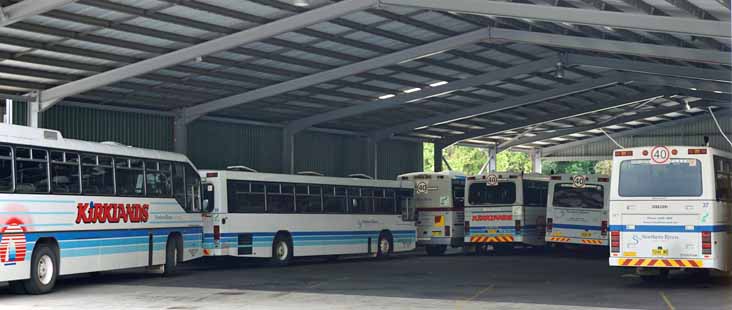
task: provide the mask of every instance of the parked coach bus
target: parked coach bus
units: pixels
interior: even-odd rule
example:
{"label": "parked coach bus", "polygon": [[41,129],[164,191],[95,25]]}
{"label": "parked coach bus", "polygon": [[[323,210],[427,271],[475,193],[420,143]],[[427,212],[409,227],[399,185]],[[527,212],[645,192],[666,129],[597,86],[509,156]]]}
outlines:
{"label": "parked coach bus", "polygon": [[484,245],[491,245],[494,249],[511,248],[515,244],[521,244],[535,246],[545,246],[545,231],[548,184],[548,177],[537,174],[527,174],[500,172],[492,174],[468,177],[466,186],[465,231],[465,243],[476,246],[479,251]]}
{"label": "parked coach bus", "polygon": [[192,164],[185,156],[173,153],[134,148],[111,143],[96,143],[66,139],[58,131],[0,124],[0,255],[0,281],[9,281],[12,291],[36,294],[50,292],[58,276],[136,267],[164,265],[164,274],[172,273],[178,263],[201,256],[202,228],[200,190],[200,178]]}
{"label": "parked coach bus", "polygon": [[612,169],[613,177],[611,184],[610,211],[610,230],[611,242],[609,262],[611,266],[637,267],[640,275],[647,280],[667,276],[669,269],[676,268],[710,270],[730,272],[732,263],[732,240],[730,236],[732,201],[732,154],[708,147],[657,146],[615,150]]}
{"label": "parked coach bus", "polygon": [[409,251],[415,249],[416,233],[414,221],[407,217],[410,201],[413,197],[413,183],[405,181],[379,180],[298,175],[274,174],[224,170],[220,171],[201,171],[205,183],[204,202],[211,212],[205,220],[204,254],[211,256],[230,256],[270,258],[275,265],[286,265],[293,257],[368,253],[380,257],[387,256],[394,252]]}
{"label": "parked coach bus", "polygon": [[553,244],[572,244],[592,246],[608,246],[608,235],[609,177],[601,175],[555,175],[550,177],[547,213],[546,236],[546,241]]}
{"label": "parked coach bus", "polygon": [[448,246],[459,247],[463,245],[464,231],[464,210],[465,176],[461,172],[446,171],[442,172],[420,172],[401,175],[397,179],[415,182],[415,196],[414,200],[417,222],[417,244],[425,247],[426,252],[430,255],[443,255]]}

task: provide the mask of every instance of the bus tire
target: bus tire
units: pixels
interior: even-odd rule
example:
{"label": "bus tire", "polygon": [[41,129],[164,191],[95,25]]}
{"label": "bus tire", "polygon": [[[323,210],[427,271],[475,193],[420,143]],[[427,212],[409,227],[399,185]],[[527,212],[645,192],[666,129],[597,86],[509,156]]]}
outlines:
{"label": "bus tire", "polygon": [[29,279],[22,281],[25,291],[29,294],[35,295],[48,293],[52,290],[58,277],[59,271],[59,261],[56,249],[54,246],[46,243],[37,244],[33,252],[31,262],[31,276]]}
{"label": "bus tire", "polygon": [[385,258],[389,256],[393,251],[393,242],[390,233],[385,231],[380,233],[377,245],[377,255],[376,253],[377,258]]}
{"label": "bus tire", "polygon": [[164,268],[163,272],[163,276],[170,276],[174,274],[177,270],[178,263],[179,249],[177,238],[173,236],[169,236],[166,245],[166,252]]}
{"label": "bus tire", "polygon": [[447,247],[446,245],[427,245],[425,248],[426,251],[428,256],[439,256],[443,255],[446,251]]}
{"label": "bus tire", "polygon": [[272,248],[272,253],[271,264],[275,266],[285,266],[289,264],[293,256],[293,247],[291,239],[287,235],[283,234],[278,234],[273,243]]}

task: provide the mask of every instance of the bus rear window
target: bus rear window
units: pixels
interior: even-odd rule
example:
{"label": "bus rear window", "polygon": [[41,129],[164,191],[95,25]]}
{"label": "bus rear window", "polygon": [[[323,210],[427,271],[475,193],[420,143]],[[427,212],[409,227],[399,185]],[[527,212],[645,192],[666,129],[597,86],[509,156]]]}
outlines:
{"label": "bus rear window", "polygon": [[552,205],[555,207],[566,208],[602,209],[604,206],[604,189],[602,185],[592,185],[588,184],[581,188],[578,188],[571,184],[556,184],[554,189]]}
{"label": "bus rear window", "polygon": [[650,160],[627,160],[622,162],[620,167],[619,188],[619,195],[623,197],[697,197],[702,195],[702,176],[701,161],[694,159],[673,159],[667,164],[652,164]]}
{"label": "bus rear window", "polygon": [[516,184],[513,182],[504,182],[489,186],[485,183],[474,183],[469,186],[469,203],[474,205],[485,204],[513,204],[516,199]]}

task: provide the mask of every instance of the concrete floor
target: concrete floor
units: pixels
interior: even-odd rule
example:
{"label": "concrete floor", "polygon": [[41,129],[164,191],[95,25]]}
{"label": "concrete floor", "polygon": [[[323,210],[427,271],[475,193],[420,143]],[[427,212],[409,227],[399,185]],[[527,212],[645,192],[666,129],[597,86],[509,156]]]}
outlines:
{"label": "concrete floor", "polygon": [[428,257],[418,253],[407,254],[386,260],[376,260],[368,258],[350,258],[332,262],[316,259],[300,260],[290,267],[278,268],[268,267],[260,261],[239,259],[205,259],[183,265],[180,274],[167,279],[143,270],[106,273],[95,277],[79,276],[60,280],[54,293],[41,296],[12,295],[0,285],[0,309],[139,309],[456,309],[588,309],[592,308],[653,309],[732,309],[732,282],[728,279],[695,280],[683,274],[673,274],[669,281],[656,284],[644,284],[628,270],[609,269],[604,253],[549,254],[520,250],[510,255],[468,256],[456,254],[439,257]]}

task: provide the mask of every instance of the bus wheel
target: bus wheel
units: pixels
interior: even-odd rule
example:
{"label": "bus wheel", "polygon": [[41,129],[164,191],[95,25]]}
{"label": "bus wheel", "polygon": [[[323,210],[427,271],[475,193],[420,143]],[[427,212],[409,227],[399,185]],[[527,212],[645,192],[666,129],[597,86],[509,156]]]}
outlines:
{"label": "bus wheel", "polygon": [[169,276],[175,273],[177,268],[178,260],[178,250],[177,239],[172,236],[168,238],[166,245],[166,256],[163,274],[165,276]]}
{"label": "bus wheel", "polygon": [[50,292],[54,287],[59,271],[58,258],[54,249],[49,244],[41,244],[33,251],[31,263],[31,275],[30,279],[24,280],[23,284],[26,292],[30,294],[42,294]]}
{"label": "bus wheel", "polygon": [[292,246],[291,242],[289,238],[283,235],[278,235],[275,239],[273,243],[272,253],[272,257],[271,261],[273,265],[278,266],[287,266],[292,258]]}
{"label": "bus wheel", "polygon": [[445,245],[429,245],[424,248],[429,256],[438,256],[442,255],[446,252],[447,246]]}
{"label": "bus wheel", "polygon": [[385,258],[389,256],[391,254],[392,250],[392,242],[390,237],[388,233],[384,232],[382,232],[379,236],[377,248],[377,257],[381,258]]}

